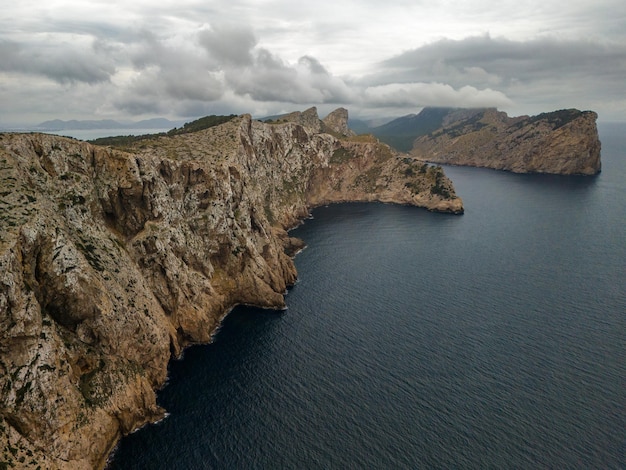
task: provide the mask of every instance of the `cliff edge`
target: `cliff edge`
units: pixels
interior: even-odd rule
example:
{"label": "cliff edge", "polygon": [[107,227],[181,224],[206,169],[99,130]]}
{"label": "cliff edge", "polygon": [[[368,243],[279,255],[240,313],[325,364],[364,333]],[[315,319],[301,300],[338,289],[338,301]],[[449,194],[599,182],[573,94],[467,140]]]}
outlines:
{"label": "cliff edge", "polygon": [[347,112],[339,111],[322,123],[313,108],[279,123],[262,123],[245,114],[208,129],[185,134],[142,139],[124,150],[97,146],[68,138],[39,134],[0,134],[0,464],[10,468],[73,469],[101,468],[119,437],[164,416],[153,392],[165,383],[169,359],[179,356],[185,345],[208,342],[223,316],[237,303],[276,309],[284,308],[284,292],[297,278],[291,255],[303,244],[286,232],[316,205],[342,201],[382,201],[416,205],[440,212],[461,213],[464,207],[442,170],[396,153],[370,136],[352,136],[346,126]]}
{"label": "cliff edge", "polygon": [[495,109],[451,110],[438,117],[442,122],[439,128],[416,139],[410,154],[420,160],[444,164],[484,167],[521,173],[537,173],[593,175],[601,170],[600,152],[601,148],[596,124],[597,116],[596,112],[571,109],[555,111],[534,116],[523,116],[511,118]]}

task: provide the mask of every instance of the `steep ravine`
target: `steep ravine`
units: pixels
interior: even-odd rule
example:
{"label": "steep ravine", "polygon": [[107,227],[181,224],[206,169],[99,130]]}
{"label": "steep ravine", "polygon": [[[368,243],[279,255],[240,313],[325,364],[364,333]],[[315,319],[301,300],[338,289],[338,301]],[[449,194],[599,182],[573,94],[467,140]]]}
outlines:
{"label": "steep ravine", "polygon": [[143,140],[125,151],[95,146],[72,139],[40,134],[0,134],[0,468],[100,469],[119,437],[165,414],[156,403],[155,391],[165,383],[168,361],[190,343],[208,342],[222,318],[237,303],[278,309],[284,307],[284,292],[297,278],[291,255],[303,244],[286,233],[316,205],[342,201],[382,201],[416,205],[435,211],[461,213],[464,207],[442,170],[395,153],[371,137],[353,136],[347,129],[347,111],[339,109],[321,122],[314,109],[288,116],[282,123],[262,123],[244,115],[216,127],[189,134]]}

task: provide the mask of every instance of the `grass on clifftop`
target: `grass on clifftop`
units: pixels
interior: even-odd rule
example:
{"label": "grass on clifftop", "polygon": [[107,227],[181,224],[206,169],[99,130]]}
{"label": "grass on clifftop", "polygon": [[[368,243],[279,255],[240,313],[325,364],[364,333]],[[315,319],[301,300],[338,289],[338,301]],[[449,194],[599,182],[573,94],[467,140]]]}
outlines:
{"label": "grass on clifftop", "polygon": [[518,129],[524,126],[533,124],[539,121],[545,121],[555,130],[567,124],[582,115],[583,113],[576,109],[564,109],[545,113],[534,116],[532,116],[515,124],[513,127]]}

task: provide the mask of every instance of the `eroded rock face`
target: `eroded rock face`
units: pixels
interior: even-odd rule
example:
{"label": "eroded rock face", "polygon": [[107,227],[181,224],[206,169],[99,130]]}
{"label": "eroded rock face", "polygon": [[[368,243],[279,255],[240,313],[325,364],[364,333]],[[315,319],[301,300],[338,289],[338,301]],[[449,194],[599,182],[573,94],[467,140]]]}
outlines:
{"label": "eroded rock face", "polygon": [[411,154],[421,160],[437,163],[484,167],[521,173],[540,173],[594,175],[601,170],[600,152],[601,148],[596,124],[597,114],[590,111],[562,110],[531,117],[525,116],[510,118],[504,113],[493,109],[452,111],[444,120],[442,127],[428,135],[416,139]]}
{"label": "eroded rock face", "polygon": [[[339,201],[378,200],[411,204],[445,212],[462,213],[462,202],[441,170],[395,153],[372,138],[341,138],[321,132],[322,122],[310,111],[280,124],[264,124],[244,115],[227,123],[197,133],[154,139],[127,151],[98,147],[71,139],[39,134],[0,134],[0,461],[25,468],[100,468],[118,437],[164,416],[153,392],[165,383],[168,361],[190,343],[208,342],[224,314],[237,303],[279,309],[284,307],[285,289],[296,281],[296,270],[290,256],[303,245],[286,231],[304,217],[312,206]],[[340,121],[333,121],[338,130],[344,129]]]}
{"label": "eroded rock face", "polygon": [[322,123],[324,127],[330,131],[340,135],[341,136],[353,136],[356,134],[348,127],[348,110],[344,108],[338,108],[332,112],[327,116],[323,119]]}

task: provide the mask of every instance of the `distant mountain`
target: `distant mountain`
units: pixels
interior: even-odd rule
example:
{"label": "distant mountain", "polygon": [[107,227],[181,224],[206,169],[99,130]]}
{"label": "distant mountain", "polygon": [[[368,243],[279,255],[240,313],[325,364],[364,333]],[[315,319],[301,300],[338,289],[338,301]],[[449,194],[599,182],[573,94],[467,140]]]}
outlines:
{"label": "distant mountain", "polygon": [[162,128],[160,129],[178,127],[182,125],[185,121],[171,121],[165,118],[151,118],[153,119],[143,120],[128,125],[129,128],[134,128],[136,129],[140,128],[145,129]]}
{"label": "distant mountain", "polygon": [[364,134],[371,133],[372,125],[371,127],[368,121],[356,119],[349,119],[348,124],[349,128],[353,130],[357,134]]}
{"label": "distant mountain", "polygon": [[184,121],[173,121],[163,118],[154,118],[151,119],[128,123],[122,123],[118,121],[108,119],[104,120],[72,120],[66,121],[57,119],[53,120],[49,120],[41,123],[36,126],[38,130],[47,131],[74,130],[107,129],[162,129],[179,127]]}
{"label": "distant mountain", "polygon": [[56,119],[54,120],[49,120],[41,123],[36,126],[38,129],[54,131],[70,129],[75,130],[100,129],[121,128],[126,127],[122,124],[113,120],[73,120],[65,121]]}
{"label": "distant mountain", "polygon": [[141,135],[126,135],[102,137],[90,140],[89,142],[99,145],[108,145],[122,147],[127,147],[132,145],[137,142],[144,140],[166,135],[171,136],[195,132],[222,124],[231,120],[236,116],[233,114],[228,116],[215,116],[217,115],[208,116],[189,122],[178,128],[174,127],[166,132],[162,132],[157,134],[152,133]]}
{"label": "distant mountain", "polygon": [[406,152],[410,151],[416,138],[428,134],[441,127],[445,117],[457,109],[454,108],[433,107],[426,107],[418,114],[410,114],[393,120],[380,126],[370,128],[366,131],[374,135],[383,142],[388,144],[400,151]]}

